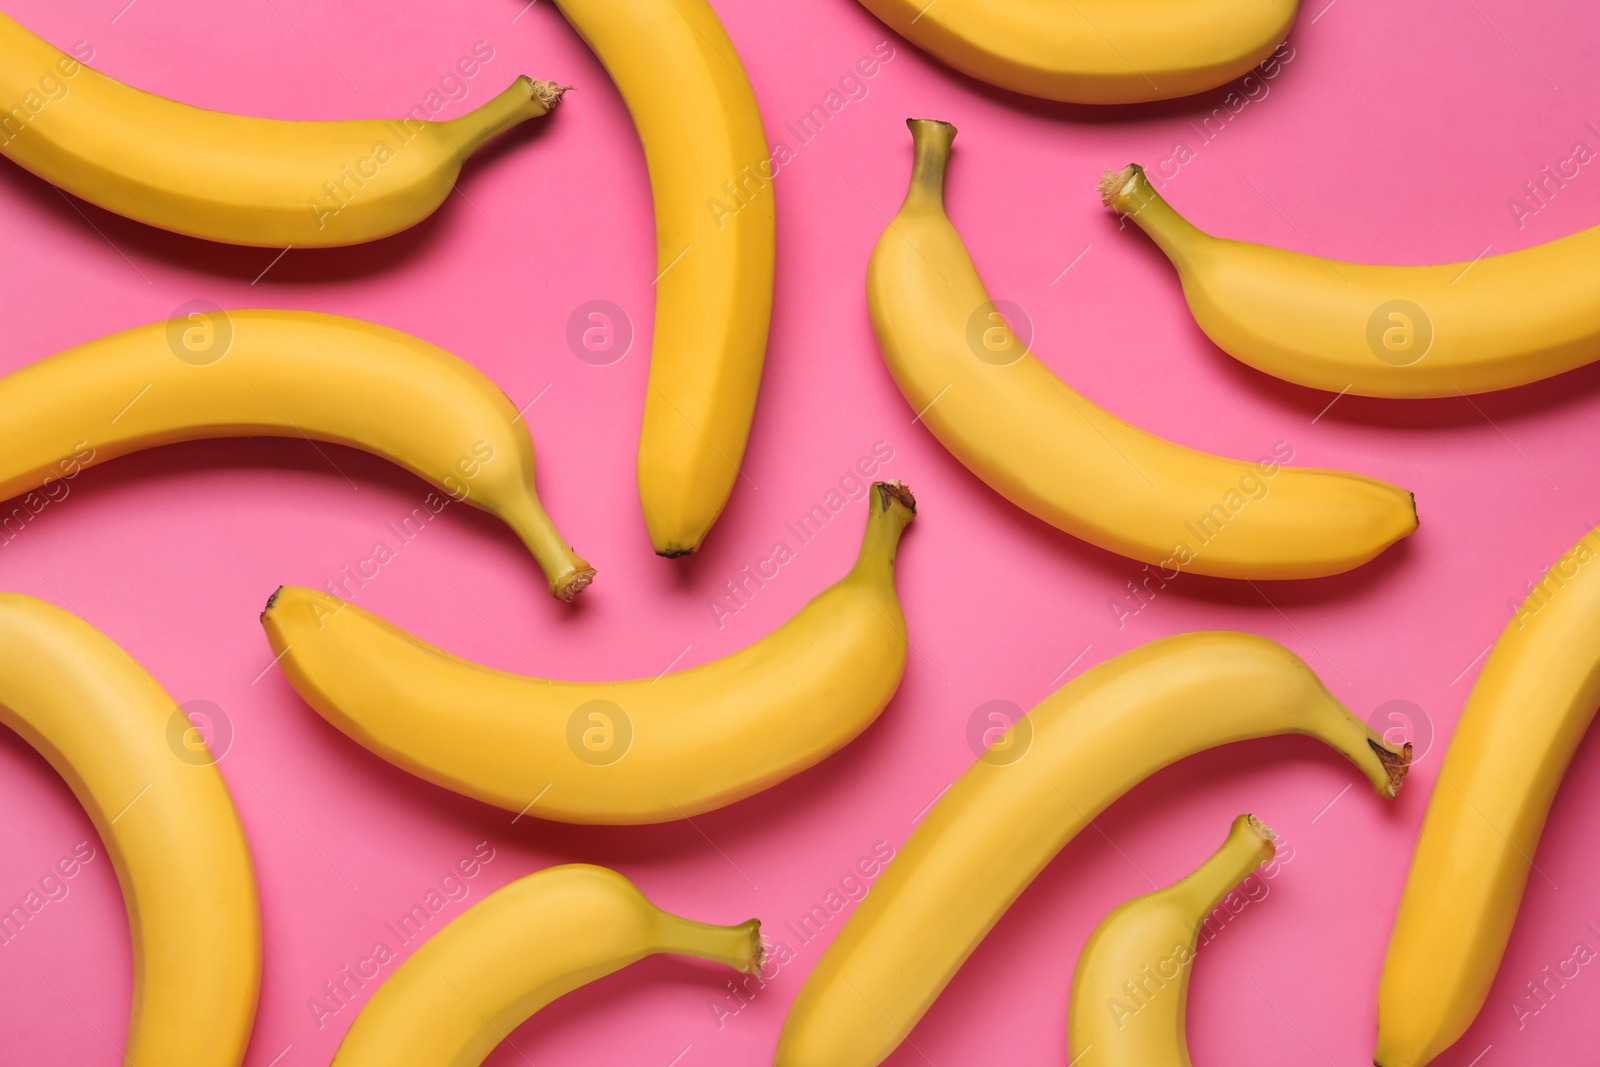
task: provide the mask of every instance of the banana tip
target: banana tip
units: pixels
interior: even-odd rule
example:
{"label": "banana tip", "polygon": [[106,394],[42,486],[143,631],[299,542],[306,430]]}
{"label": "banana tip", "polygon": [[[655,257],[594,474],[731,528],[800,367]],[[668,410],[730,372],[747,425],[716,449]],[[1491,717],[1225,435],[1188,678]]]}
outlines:
{"label": "banana tip", "polygon": [[1388,786],[1386,794],[1391,799],[1397,797],[1406,777],[1413,759],[1413,746],[1409,741],[1397,752],[1369,738],[1369,746],[1379,759],[1388,778]]}
{"label": "banana tip", "polygon": [[1266,841],[1275,843],[1279,837],[1272,829],[1268,827],[1254,814],[1247,814],[1246,818],[1249,826]]}
{"label": "banana tip", "polygon": [[552,590],[557,599],[570,603],[586,588],[593,582],[596,572],[593,567],[585,567],[573,571],[560,580]]}
{"label": "banana tip", "polygon": [[279,585],[269,597],[261,613],[260,617],[264,619],[266,614],[271,610],[284,590],[285,586]]}
{"label": "banana tip", "polygon": [[903,482],[895,480],[874,483],[874,487],[878,492],[880,507],[885,511],[889,510],[892,502],[897,502],[908,509],[915,516],[917,509],[916,500],[908,486]]}
{"label": "banana tip", "polygon": [[528,82],[532,92],[547,109],[553,109],[561,100],[565,92],[575,88],[570,85],[563,85],[558,82],[545,80],[539,80],[524,76]]}
{"label": "banana tip", "polygon": [[1103,204],[1108,207],[1115,207],[1118,198],[1130,192],[1141,169],[1137,164],[1130,163],[1119,171],[1105,170],[1097,185]]}

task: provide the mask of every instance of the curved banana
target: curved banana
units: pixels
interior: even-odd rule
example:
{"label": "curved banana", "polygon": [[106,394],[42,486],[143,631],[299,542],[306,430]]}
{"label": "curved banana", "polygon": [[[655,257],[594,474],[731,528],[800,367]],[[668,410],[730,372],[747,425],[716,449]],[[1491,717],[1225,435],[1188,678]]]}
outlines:
{"label": "curved banana", "polygon": [[658,248],[654,337],[638,455],[638,489],[648,533],[657,554],[676,558],[696,551],[722,510],[738,477],[750,429],[767,344],[774,276],[775,232],[771,161],[754,95],[731,41],[707,0],[557,0],[557,6],[607,69],[632,116],[642,142],[653,192]]}
{"label": "curved banana", "polygon": [[1201,930],[1222,901],[1249,873],[1275,856],[1275,835],[1251,814],[1236,819],[1222,847],[1197,870],[1173,885],[1122,904],[1102,921],[1085,944],[1073,975],[1068,1014],[1068,1054],[1070,1063],[1084,1067],[1192,1067],[1186,1039],[1186,1013],[1189,985]]}
{"label": "curved banana", "polygon": [[1552,801],[1576,749],[1600,706],[1600,545],[1599,529],[1588,532],[1542,578],[1493,646],[1456,725],[1429,802],[1384,963],[1378,998],[1376,1067],[1422,1067],[1463,1036],[1483,1006],[1507,946]]}
{"label": "curved banana", "polygon": [[1131,426],[1074,392],[1018,341],[989,298],[962,241],[943,210],[943,181],[955,129],[947,123],[911,119],[916,159],[905,203],[872,252],[866,286],[872,322],[886,363],[917,417],[959,461],[1012,503],[1066,532],[1110,551],[1166,569],[1233,578],[1307,578],[1339,573],[1362,564],[1417,527],[1412,495],[1388,483],[1342,472],[1233,461],[1184,448]]}
{"label": "curved banana", "polygon": [[543,568],[554,596],[569,601],[590,582],[595,572],[566,546],[533,492],[533,446],[515,407],[486,376],[450,353],[408,334],[359,320],[298,310],[207,311],[130,329],[58,353],[0,378],[0,427],[5,427],[6,447],[0,457],[0,501],[20,495],[50,497],[55,484],[94,463],[172,442],[251,436],[302,438],[357,447],[403,466],[453,498],[499,516],[518,534]]}
{"label": "curved banana", "polygon": [[527,120],[548,114],[564,88],[520,76],[508,89],[470,113],[446,122],[415,118],[306,122],[246,117],[192,107],[128,86],[83,65],[0,13],[0,108],[0,154],[54,185],[113,212],[162,229],[223,243],[270,247],[330,247],[368,242],[404,230],[430,215],[452,190],[464,160],[490,139]]}
{"label": "curved banana", "polygon": [[1394,797],[1410,762],[1410,745],[1398,751],[1349,713],[1295,654],[1264,638],[1239,633],[1203,632],[1169,637],[1135,648],[1084,672],[1050,695],[1008,730],[934,803],[818,961],[793,1002],[778,1043],[774,1067],[872,1067],[903,1041],[971,952],[1051,859],[1113,801],[1155,772],[1198,751],[1246,739],[1298,733],[1319,739],[1354,762],[1381,796]]}
{"label": "curved banana", "polygon": [[763,956],[757,919],[737,926],[713,926],[659,910],[624,876],[603,867],[576,864],[550,868],[528,875],[498,890],[449,923],[396,969],[360,1011],[334,1056],[331,1067],[475,1067],[517,1026],[560,996],[656,953],[673,953],[724,963],[744,973],[759,972]]}
{"label": "curved banana", "polygon": [[1528,249],[1462,263],[1408,266],[1374,265],[1336,261],[1253,243],[1215,238],[1186,221],[1153,189],[1140,166],[1130,165],[1117,174],[1107,171],[1100,186],[1103,203],[1132,218],[1156,243],[1178,270],[1187,302],[1198,325],[1218,347],[1240,361],[1277,378],[1316,389],[1373,397],[1424,398],[1480,393],[1527,384],[1588,364],[1600,356],[1600,296],[1588,282],[1588,270],[1600,255],[1600,226]]}
{"label": "curved banana", "polygon": [[845,745],[872,723],[898,688],[906,657],[905,623],[894,589],[894,556],[901,531],[914,515],[914,499],[900,483],[875,483],[869,496],[869,517],[858,560],[851,571],[766,638],[730,656],[689,670],[627,682],[565,682],[504,673],[459,659],[350,604],[305,588],[283,587],[270,600],[261,618],[277,661],[292,685],[314,709],[358,743],[427,781],[514,812],[567,823],[636,824],[677,820],[733,803],[805,770]]}
{"label": "curved banana", "polygon": [[129,1067],[235,1067],[243,1061],[257,1006],[262,950],[256,882],[244,835],[225,783],[178,704],[118,646],[81,619],[38,599],[0,592],[0,720],[43,755],[73,790],[110,854],[126,902],[132,943],[134,979],[130,1024],[122,1061]]}
{"label": "curved banana", "polygon": [[953,68],[986,83],[1019,93],[1057,101],[1084,104],[1124,104],[1178,98],[1219,86],[1245,74],[1270,55],[1286,37],[1297,10],[1297,0],[1247,0],[1243,2],[1168,0],[1132,4],[1109,0],[935,0],[862,0],[862,5],[899,34]]}

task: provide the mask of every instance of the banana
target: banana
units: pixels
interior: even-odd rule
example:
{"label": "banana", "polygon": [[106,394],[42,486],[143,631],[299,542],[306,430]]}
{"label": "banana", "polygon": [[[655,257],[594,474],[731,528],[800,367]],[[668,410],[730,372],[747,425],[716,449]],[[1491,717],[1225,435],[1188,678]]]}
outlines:
{"label": "banana", "polygon": [[257,887],[245,838],[226,785],[188,719],[168,694],[118,646],[81,619],[38,599],[0,592],[0,721],[42,754],[71,787],[111,856],[128,911],[134,967],[131,1019],[122,1061],[128,1067],[237,1067],[244,1057],[257,1006],[262,954]]}
{"label": "banana", "polygon": [[229,244],[270,247],[328,247],[364,243],[399,232],[429,216],[452,190],[463,162],[488,140],[555,107],[565,87],[521,76],[499,95],[463,117],[443,122],[409,116],[394,119],[309,122],[254,118],[195,108],[128,86],[87,67],[0,14],[0,118],[0,153],[30,172],[83,199],[128,218],[177,233]]}
{"label": "banana", "polygon": [[274,593],[261,619],[279,665],[294,688],[324,718],[377,755],[435,784],[517,813],[568,823],[635,824],[679,820],[741,800],[813,765],[851,741],[875,719],[897,690],[906,659],[905,623],[894,589],[894,555],[902,530],[914,515],[915,502],[903,484],[879,482],[870,490],[867,526],[857,562],[851,571],[766,638],[721,660],[652,679],[595,683],[552,681],[496,671],[459,659],[350,604],[311,590],[288,586]]}
{"label": "banana", "polygon": [[332,1067],[475,1067],[517,1026],[560,996],[656,953],[674,953],[722,963],[748,974],[760,971],[763,956],[757,919],[737,926],[713,926],[659,910],[624,876],[603,867],[576,864],[550,868],[528,875],[493,893],[449,923],[396,969],[358,1014],[332,1060]]}
{"label": "banana", "polygon": [[658,250],[654,337],[638,454],[638,490],[649,536],[657,554],[676,558],[696,551],[723,509],[738,477],[750,430],[768,337],[774,275],[775,233],[771,161],[751,86],[725,29],[706,0],[557,0],[557,6],[611,75],[639,131],[653,191]]}
{"label": "banana", "polygon": [[1381,796],[1394,797],[1410,764],[1410,745],[1398,751],[1347,711],[1297,656],[1267,639],[1240,633],[1204,632],[1172,636],[1138,647],[1082,673],[1051,694],[1007,731],[935,802],[823,954],[793,1002],[779,1039],[774,1067],[870,1067],[883,1061],[906,1037],[972,951],[1050,860],[1112,802],[1146,777],[1184,757],[1222,744],[1288,733],[1318,738],[1354,762]]}
{"label": "banana", "polygon": [[1587,282],[1590,266],[1600,255],[1600,226],[1528,249],[1453,264],[1397,266],[1342,262],[1207,234],[1184,219],[1154,190],[1140,166],[1130,165],[1118,173],[1106,172],[1099,187],[1104,204],[1135,220],[1176,267],[1189,308],[1202,330],[1218,347],[1241,362],[1286,381],[1326,391],[1376,397],[1425,398],[1482,393],[1526,384],[1585,365],[1600,356],[1600,297]]}
{"label": "banana", "polygon": [[1249,873],[1275,856],[1275,835],[1250,814],[1236,819],[1222,847],[1196,871],[1169,887],[1124,903],[1106,917],[1087,940],[1073,975],[1068,1014],[1068,1055],[1071,1063],[1083,1067],[1192,1067],[1186,1039],[1186,1011],[1189,985],[1201,930],[1222,901]]}
{"label": "banana", "polygon": [[351,445],[392,461],[426,479],[448,496],[499,516],[517,533],[540,563],[555,597],[569,601],[590,582],[595,572],[566,546],[533,492],[533,446],[516,409],[490,380],[459,358],[418,338],[372,323],[319,313],[276,310],[207,311],[130,329],[69,349],[0,378],[0,425],[6,429],[6,448],[0,462],[0,501],[25,493],[24,502],[51,496],[55,484],[94,463],[164,444],[226,437],[275,436]]}
{"label": "banana", "polygon": [[944,122],[910,120],[916,157],[906,202],[874,248],[868,270],[866,296],[884,361],[918,418],[960,462],[1009,501],[1061,530],[1113,552],[1170,570],[1246,579],[1308,578],[1340,573],[1362,564],[1417,527],[1412,495],[1386,482],[1341,472],[1238,462],[1184,448],[1130,426],[1073,391],[1022,345],[996,310],[943,206],[943,181],[956,128]]}
{"label": "banana", "polygon": [[1464,706],[1434,785],[1383,966],[1378,997],[1376,1067],[1422,1067],[1464,1035],[1485,1002],[1502,960],[1555,793],[1600,703],[1600,557],[1600,531],[1590,530],[1545,574],[1496,641]]}
{"label": "banana", "polygon": [[1085,104],[1127,104],[1183,97],[1219,86],[1249,72],[1285,39],[1298,7],[1297,0],[1250,0],[1246,3],[1165,1],[1131,4],[1110,0],[904,0],[862,0],[862,5],[898,33],[949,66],[980,81],[1015,92],[1056,101]]}

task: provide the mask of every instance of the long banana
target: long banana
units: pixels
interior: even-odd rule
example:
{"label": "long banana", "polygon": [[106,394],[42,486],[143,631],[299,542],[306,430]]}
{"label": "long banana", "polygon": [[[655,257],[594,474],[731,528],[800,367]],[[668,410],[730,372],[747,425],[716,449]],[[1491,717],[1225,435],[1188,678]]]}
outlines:
{"label": "long banana", "polygon": [[756,972],[763,964],[759,921],[751,920],[738,926],[714,926],[659,910],[623,875],[598,866],[568,865],[545,869],[512,882],[464,912],[421,946],[379,988],[357,1016],[334,1056],[331,1067],[475,1067],[517,1026],[558,997],[655,953],[674,953],[723,963],[742,972]]}
{"label": "long banana", "polygon": [[905,623],[894,588],[894,556],[901,531],[914,515],[914,499],[899,483],[875,483],[869,495],[869,519],[858,559],[851,571],[767,637],[732,655],[692,669],[634,681],[589,683],[546,680],[499,672],[455,657],[354,606],[311,590],[288,586],[275,593],[261,618],[278,663],[295,689],[322,716],[374,753],[431,782],[511,811],[568,823],[636,824],[679,820],[748,797],[813,765],[851,741],[875,719],[898,688],[906,657]]}
{"label": "long banana", "polygon": [[526,120],[545,115],[561,97],[562,86],[523,77],[478,109],[446,123],[408,115],[392,119],[309,122],[254,118],[200,109],[127,86],[89,68],[0,14],[0,108],[0,154],[72,194],[121,215],[174,232],[231,244],[274,247],[327,247],[367,242],[402,231],[430,215],[452,190],[464,160],[488,140]]}
{"label": "long banana", "polygon": [[93,463],[173,442],[244,436],[277,436],[350,445],[393,461],[432,483],[446,496],[498,515],[519,535],[542,567],[554,596],[569,601],[591,581],[594,571],[568,547],[549,520],[533,489],[533,446],[515,407],[486,376],[452,354],[415,337],[367,322],[311,312],[272,310],[196,311],[187,317],[137,327],[74,347],[0,378],[0,422],[7,444],[0,458],[0,501],[24,494],[49,498],[56,483]]}
{"label": "long banana", "polygon": [[774,275],[775,233],[771,161],[752,89],[730,39],[707,0],[557,0],[557,6],[607,69],[632,116],[641,138],[653,192],[658,251],[654,337],[638,455],[638,489],[647,529],[656,553],[672,558],[696,551],[723,509],[738,477],[750,429],[767,344]]}
{"label": "long banana", "polygon": [[1308,578],[1338,573],[1362,564],[1417,527],[1411,494],[1385,482],[1341,472],[1229,460],[1188,449],[1132,427],[1076,393],[1022,345],[996,310],[943,206],[943,183],[955,129],[945,122],[911,120],[916,159],[905,203],[872,252],[867,279],[868,304],[883,358],[918,419],[972,472],[1017,506],[1068,533],[1113,552],[1166,569],[1233,578]]}
{"label": "long banana", "polygon": [[45,757],[73,790],[110,854],[126,903],[132,943],[134,979],[130,1024],[122,1061],[129,1067],[235,1067],[243,1061],[256,1010],[262,951],[256,882],[244,835],[225,783],[177,703],[120,648],[80,618],[37,599],[0,592],[0,720]]}
{"label": "long banana", "polygon": [[1192,1067],[1185,1034],[1189,984],[1200,935],[1215,909],[1242,879],[1275,855],[1275,835],[1250,814],[1236,819],[1222,847],[1197,870],[1173,885],[1122,904],[1102,921],[1085,944],[1073,975],[1068,1014],[1068,1062],[1083,1067]]}
{"label": "long banana", "polygon": [[1394,797],[1409,765],[1410,746],[1397,750],[1348,712],[1297,656],[1269,640],[1241,633],[1207,632],[1174,636],[1143,645],[1090,669],[1052,693],[990,746],[1008,758],[976,761],[932,806],[818,961],[792,1005],[777,1046],[775,1067],[873,1067],[903,1041],[976,946],[1050,860],[1112,802],[1143,779],[1179,759],[1218,745],[1281,734],[1303,734],[1319,739],[1354,762],[1381,796]]}
{"label": "long banana", "polygon": [[1600,296],[1588,282],[1589,267],[1600,255],[1600,226],[1520,251],[1459,263],[1410,266],[1375,265],[1337,261],[1252,243],[1213,237],[1185,220],[1153,189],[1141,167],[1130,165],[1118,173],[1106,172],[1100,187],[1103,203],[1136,221],[1177,268],[1187,303],[1198,325],[1218,347],[1240,361],[1277,378],[1316,389],[1374,397],[1422,398],[1481,393],[1526,384],[1582,366],[1600,357]]}
{"label": "long banana", "polygon": [[983,82],[1035,97],[1081,104],[1125,104],[1182,97],[1220,86],[1249,72],[1285,39],[1298,7],[1297,0],[1252,0],[1242,4],[1219,0],[1165,0],[1136,4],[1107,0],[935,0],[862,0],[861,4],[898,33],[949,66]]}
{"label": "long banana", "polygon": [[1466,1032],[1485,1002],[1508,943],[1555,793],[1600,704],[1600,580],[1595,574],[1600,554],[1599,528],[1584,535],[1540,580],[1493,646],[1458,721],[1431,796],[1384,963],[1378,1001],[1377,1067],[1419,1067],[1432,1061]]}

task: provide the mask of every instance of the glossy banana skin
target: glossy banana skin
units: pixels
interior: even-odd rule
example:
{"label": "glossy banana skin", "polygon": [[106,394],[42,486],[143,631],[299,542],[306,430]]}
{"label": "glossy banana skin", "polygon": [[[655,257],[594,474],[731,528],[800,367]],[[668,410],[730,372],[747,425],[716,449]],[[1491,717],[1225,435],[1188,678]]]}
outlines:
{"label": "glossy banana skin", "polygon": [[127,907],[134,962],[132,1009],[122,1062],[129,1067],[236,1067],[243,1062],[256,1010],[262,954],[258,898],[251,858],[231,797],[206,748],[174,700],[121,649],[80,618],[37,599],[13,593],[0,593],[0,721],[42,754],[69,785],[91,819],[112,860]]}
{"label": "glossy banana skin", "polygon": [[261,620],[284,675],[311,706],[351,738],[392,763],[436,784],[522,815],[571,823],[636,824],[678,820],[730,804],[787,779],[844,746],[874,721],[898,688],[906,658],[905,622],[894,590],[894,545],[915,507],[907,489],[894,483],[877,483],[870,492],[868,525],[857,566],[769,636],[730,656],[687,670],[624,682],[553,681],[496,671],[450,655],[351,604],[311,590],[288,586],[275,593]]}
{"label": "glossy banana skin", "polygon": [[719,962],[748,973],[761,968],[760,924],[754,919],[739,926],[712,926],[658,910],[622,874],[597,866],[569,865],[540,870],[498,890],[448,924],[400,965],[363,1006],[332,1060],[332,1067],[475,1067],[517,1026],[560,996],[655,953],[676,953]]}
{"label": "glossy banana skin", "polygon": [[1107,916],[1089,937],[1074,970],[1068,1013],[1068,1060],[1077,1067],[1192,1067],[1186,1036],[1187,997],[1199,940],[1217,906],[1248,874],[1275,856],[1274,835],[1252,816],[1243,814],[1234,822],[1222,847],[1197,870],[1173,885],[1124,903]]}
{"label": "glossy banana skin", "polygon": [[88,68],[0,13],[0,108],[0,153],[49,182],[103,208],[162,229],[224,243],[271,247],[328,247],[372,241],[407,228],[431,214],[450,193],[464,160],[487,140],[528,119],[543,116],[560,97],[561,87],[521,77],[499,96],[469,114],[445,123],[401,115],[393,119],[305,122],[253,118],[200,109],[133,88]]}
{"label": "glossy banana skin", "polygon": [[1431,1062],[1466,1032],[1485,1002],[1507,946],[1555,793],[1600,704],[1600,555],[1600,530],[1591,530],[1566,553],[1541,580],[1494,644],[1458,720],[1431,796],[1384,963],[1378,998],[1377,1067],[1418,1067]]}
{"label": "glossy banana skin", "polygon": [[955,131],[948,123],[911,120],[916,155],[905,204],[875,246],[867,271],[867,300],[882,356],[913,413],[961,463],[1008,500],[1047,523],[1102,548],[1157,567],[1169,578],[1183,572],[1247,579],[1318,578],[1356,568],[1415,530],[1418,521],[1410,493],[1384,481],[1338,471],[1241,462],[1185,448],[1130,425],[1076,392],[1022,345],[998,314],[943,206],[943,177]]}
{"label": "glossy banana skin", "polygon": [[1102,199],[1146,230],[1177,268],[1187,302],[1199,326],[1218,347],[1245,364],[1286,381],[1330,392],[1389,398],[1451,397],[1517,387],[1591,363],[1600,355],[1600,293],[1591,283],[1593,264],[1600,259],[1600,226],[1520,251],[1456,263],[1401,266],[1349,263],[1206,234],[1184,219],[1151,187],[1141,168],[1132,165],[1102,182]]}
{"label": "glossy banana skin", "polygon": [[925,0],[862,0],[861,4],[898,33],[953,68],[988,84],[1036,97],[1079,104],[1125,104],[1182,97],[1220,86],[1251,71],[1285,39],[1298,7],[1296,0],[1244,0],[1240,2],[1165,0],[1137,4],[1106,0]]}
{"label": "glossy banana skin", "polygon": [[[1397,752],[1338,703],[1299,657],[1269,640],[1241,633],[1204,631],[1152,641],[1082,673],[1049,696],[989,747],[1005,757],[977,760],[930,809],[806,978],[785,1022],[774,1061],[775,1067],[871,1067],[883,1061],[907,1036],[981,940],[1051,859],[1113,801],[1151,774],[1191,754],[1226,743],[1285,734],[1304,734],[1319,739],[1355,763],[1382,797],[1395,795],[1410,759],[1409,747]],[[1031,744],[1021,750],[1020,731],[1031,731]]]}
{"label": "glossy banana skin", "polygon": [[725,29],[706,0],[557,0],[558,7],[608,70],[632,116],[642,142],[653,194],[658,250],[654,336],[638,455],[638,488],[650,540],[657,554],[674,558],[695,552],[720,514],[738,480],[759,386],[771,315],[775,249],[774,201],[769,151],[751,86]]}
{"label": "glossy banana skin", "polygon": [[405,333],[355,319],[302,311],[236,310],[207,312],[126,330],[58,353],[0,378],[0,422],[7,446],[0,454],[0,500],[32,493],[49,494],[52,483],[94,463],[165,444],[229,437],[272,436],[348,445],[390,460],[432,483],[440,493],[497,515],[513,528],[541,564],[555,596],[568,601],[587,585],[595,572],[564,543],[538,501],[533,485],[534,458],[531,439],[515,407],[489,379],[451,353]]}

